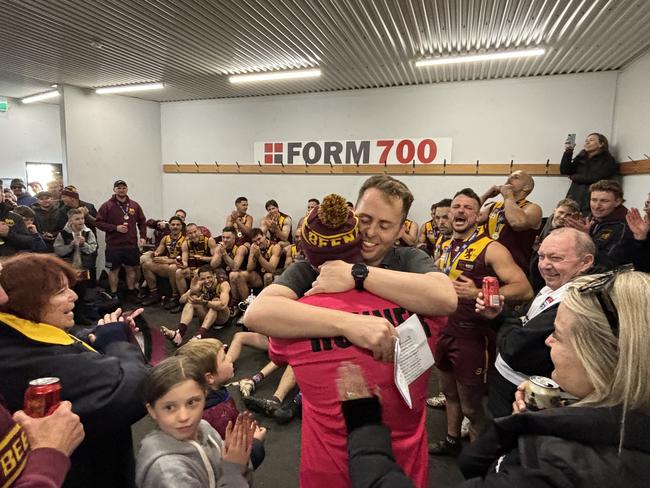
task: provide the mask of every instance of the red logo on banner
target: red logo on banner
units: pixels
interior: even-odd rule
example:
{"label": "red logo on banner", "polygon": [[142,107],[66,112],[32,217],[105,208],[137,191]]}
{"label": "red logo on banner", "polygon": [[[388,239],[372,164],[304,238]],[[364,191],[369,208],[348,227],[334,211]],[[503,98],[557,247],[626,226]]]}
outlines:
{"label": "red logo on banner", "polygon": [[264,164],[281,164],[283,157],[283,143],[264,143]]}

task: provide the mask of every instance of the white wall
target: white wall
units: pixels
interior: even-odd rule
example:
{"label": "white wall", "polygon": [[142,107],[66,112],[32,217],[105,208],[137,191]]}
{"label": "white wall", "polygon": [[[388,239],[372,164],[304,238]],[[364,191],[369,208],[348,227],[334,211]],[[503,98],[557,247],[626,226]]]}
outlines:
{"label": "white wall", "polygon": [[19,177],[24,179],[26,177],[25,162],[39,162],[62,163],[62,153],[59,111],[59,106],[55,104],[37,103],[25,105],[16,100],[9,99],[9,111],[0,114],[0,177],[5,178]]}
{"label": "white wall", "polygon": [[[139,203],[148,217],[160,215],[162,211],[160,129],[160,103],[126,97],[107,95],[101,96],[79,88],[64,86],[62,109],[64,113],[66,141],[65,148],[69,183],[78,186],[81,199],[92,202],[98,207],[112,195],[114,181],[124,178],[129,186],[129,196]],[[98,267],[103,266],[103,252],[100,248],[100,260]],[[100,247],[103,242],[103,233],[100,232]]]}
{"label": "white wall", "polygon": [[[226,213],[234,209],[234,199],[241,194],[249,199],[249,211],[257,225],[265,213],[263,204],[269,199],[278,200],[281,210],[292,216],[295,228],[298,220],[306,211],[307,199],[314,197],[321,199],[328,193],[337,192],[355,203],[358,190],[367,175],[267,175],[251,176],[229,175],[182,175],[164,174],[163,179],[163,202],[164,216],[169,217],[180,206],[187,210],[189,221],[207,225],[213,233],[219,233],[225,222]],[[409,216],[420,224],[430,219],[430,205],[444,198],[451,197],[456,190],[469,186],[480,194],[492,185],[505,183],[506,176],[398,176],[408,186],[416,198]],[[536,182],[537,186],[530,199],[542,205],[546,213],[550,213],[557,201],[565,195],[570,183],[566,177],[537,177]]]}
{"label": "white wall", "polygon": [[118,179],[125,179],[129,186],[129,195],[143,207],[146,215],[159,215],[161,211],[161,189],[160,106],[157,102],[146,101],[134,98],[108,95],[99,95],[67,85],[64,89],[63,104],[66,138],[65,147],[69,182],[79,188],[81,198],[100,205],[113,194],[113,182]]}
{"label": "white wall", "polygon": [[644,154],[650,154],[650,51],[619,74],[616,89],[616,96],[614,120],[614,139],[621,162],[628,160],[628,156],[635,160],[647,159]]}
{"label": "white wall", "polygon": [[[648,159],[645,154],[650,155],[650,52],[643,56],[619,74],[617,85],[614,122],[614,139],[618,152],[619,160],[623,162],[628,160],[628,156],[635,160]],[[650,189],[650,174],[625,176],[623,180],[624,190],[628,206],[642,207]]]}
{"label": "white wall", "polygon": [[[253,162],[253,142],[277,140],[375,139],[381,137],[401,137],[448,136],[453,138],[452,163],[485,162],[559,162],[567,133],[576,133],[579,141],[593,130],[611,135],[616,81],[616,72],[577,75],[456,83],[277,97],[163,103],[161,107],[162,157],[164,163],[219,162]],[[183,197],[191,218],[216,229],[221,225],[235,198],[241,194],[249,197],[254,217],[262,216],[264,200],[275,197],[283,209],[294,216],[302,213],[307,198],[337,191],[352,199],[363,177],[303,175],[305,176],[215,175],[163,175],[163,215],[170,215],[180,204],[177,188],[190,189],[191,196]],[[496,182],[504,182],[504,177],[463,177],[417,176],[404,178],[415,193],[416,203],[412,216],[418,222],[427,221],[430,204],[467,185],[480,190]],[[546,213],[551,211],[555,202],[565,194],[569,184],[566,178],[539,178],[533,199],[541,203]]]}

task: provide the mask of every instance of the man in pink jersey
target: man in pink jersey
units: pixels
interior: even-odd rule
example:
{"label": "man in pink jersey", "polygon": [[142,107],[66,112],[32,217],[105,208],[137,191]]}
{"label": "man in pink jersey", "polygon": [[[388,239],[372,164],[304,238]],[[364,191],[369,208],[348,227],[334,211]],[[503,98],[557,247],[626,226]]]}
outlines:
{"label": "man in pink jersey", "polygon": [[[272,361],[291,364],[303,396],[303,412],[300,481],[301,487],[346,487],[350,485],[348,470],[347,435],[336,387],[337,369],[342,361],[352,361],[362,368],[370,385],[380,387],[383,410],[383,419],[391,431],[392,443],[397,462],[418,487],[427,487],[428,465],[425,402],[429,374],[422,374],[409,388],[414,408],[410,409],[399,393],[393,381],[393,363],[376,361],[370,351],[356,346],[342,336],[336,337],[293,340],[271,338],[269,351]],[[302,228],[304,254],[312,266],[317,267],[326,261],[335,258],[351,263],[362,262],[361,241],[357,217],[347,209],[345,199],[337,195],[328,195],[322,204],[311,211]],[[322,293],[301,298],[300,302],[314,306],[354,313],[382,317],[396,327],[412,314],[406,309],[360,288],[338,293]],[[437,332],[446,322],[446,318],[424,319],[423,326],[430,345],[433,349]]]}

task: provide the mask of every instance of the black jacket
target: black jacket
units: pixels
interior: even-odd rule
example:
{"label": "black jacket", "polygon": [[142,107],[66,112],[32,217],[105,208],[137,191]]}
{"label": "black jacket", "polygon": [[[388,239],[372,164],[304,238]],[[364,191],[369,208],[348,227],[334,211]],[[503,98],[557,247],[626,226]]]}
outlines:
{"label": "black jacket", "polygon": [[625,248],[625,254],[630,257],[631,262],[634,264],[635,270],[650,273],[650,235],[644,240],[641,241],[634,239],[633,235],[628,235],[624,240],[623,245]]}
{"label": "black jacket", "polygon": [[23,218],[19,215],[13,212],[9,206],[4,202],[0,202],[0,221],[4,221],[9,227],[9,234],[5,237],[0,237],[0,256],[10,256],[15,254],[20,251],[31,251],[33,238],[31,234],[27,231]]}
{"label": "black jacket", "polygon": [[371,397],[346,401],[341,404],[348,433],[348,461],[351,486],[355,488],[414,488],[414,484],[405,474],[395,460],[392,449],[390,430],[381,423],[381,406],[378,397]]}
{"label": "black jacket", "polygon": [[566,196],[575,200],[579,204],[582,214],[586,215],[590,214],[590,201],[589,186],[595,182],[613,177],[618,172],[618,166],[612,155],[607,151],[600,152],[589,159],[583,150],[576,157],[572,159],[573,153],[572,149],[564,152],[560,166],[560,172],[564,175],[570,175],[572,183]]}
{"label": "black jacket", "polygon": [[131,425],[144,416],[145,411],[141,388],[147,370],[138,347],[127,342],[113,342],[104,347],[104,354],[93,350],[79,340],[57,328],[45,325],[37,325],[8,314],[0,314],[0,391],[12,412],[22,408],[24,392],[30,380],[41,377],[55,376],[59,378],[62,386],[62,399],[71,401],[73,411],[80,416],[86,435],[85,439],[70,457],[72,465],[63,487],[134,487],[134,462],[131,432]]}
{"label": "black jacket", "polygon": [[620,454],[621,408],[564,407],[532,413],[527,413],[496,419],[477,441],[466,448],[459,459],[459,466],[467,480],[462,488],[504,488],[523,487],[527,488],[616,487],[636,488],[647,487],[650,473],[650,416],[634,412],[628,412],[624,425],[624,437]]}
{"label": "black jacket", "polygon": [[[36,204],[31,207],[35,214],[35,223],[39,233],[41,234],[49,252],[54,252],[53,245],[55,238],[65,225],[67,220],[55,205],[46,210]],[[45,236],[46,232],[51,235],[51,237]]]}
{"label": "black jacket", "polygon": [[[560,301],[558,301],[534,317],[524,327],[518,317],[502,314],[494,321],[500,323],[497,339],[497,351],[505,362],[514,370],[529,376],[536,375],[550,377],[554,367],[550,357],[550,350],[545,344],[545,340],[554,330],[554,323]],[[511,414],[516,386],[506,379],[495,369],[490,377],[489,394],[489,407],[493,416],[498,417]]]}
{"label": "black jacket", "polygon": [[603,272],[624,264],[632,262],[632,257],[625,243],[633,236],[627,224],[626,219],[627,209],[621,205],[614,210],[611,214],[600,220],[593,220],[589,233],[597,248],[597,253],[594,266]]}

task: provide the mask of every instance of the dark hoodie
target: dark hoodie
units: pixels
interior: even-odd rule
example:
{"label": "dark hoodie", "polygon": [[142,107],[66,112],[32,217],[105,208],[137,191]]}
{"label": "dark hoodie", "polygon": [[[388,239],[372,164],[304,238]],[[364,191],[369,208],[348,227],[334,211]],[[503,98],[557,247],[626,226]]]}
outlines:
{"label": "dark hoodie", "polygon": [[615,209],[612,213],[602,219],[594,219],[589,232],[597,248],[597,253],[594,265],[598,271],[606,271],[623,264],[632,262],[632,257],[629,252],[625,243],[628,239],[633,238],[631,231],[628,226],[626,220],[627,208],[621,205]]}

